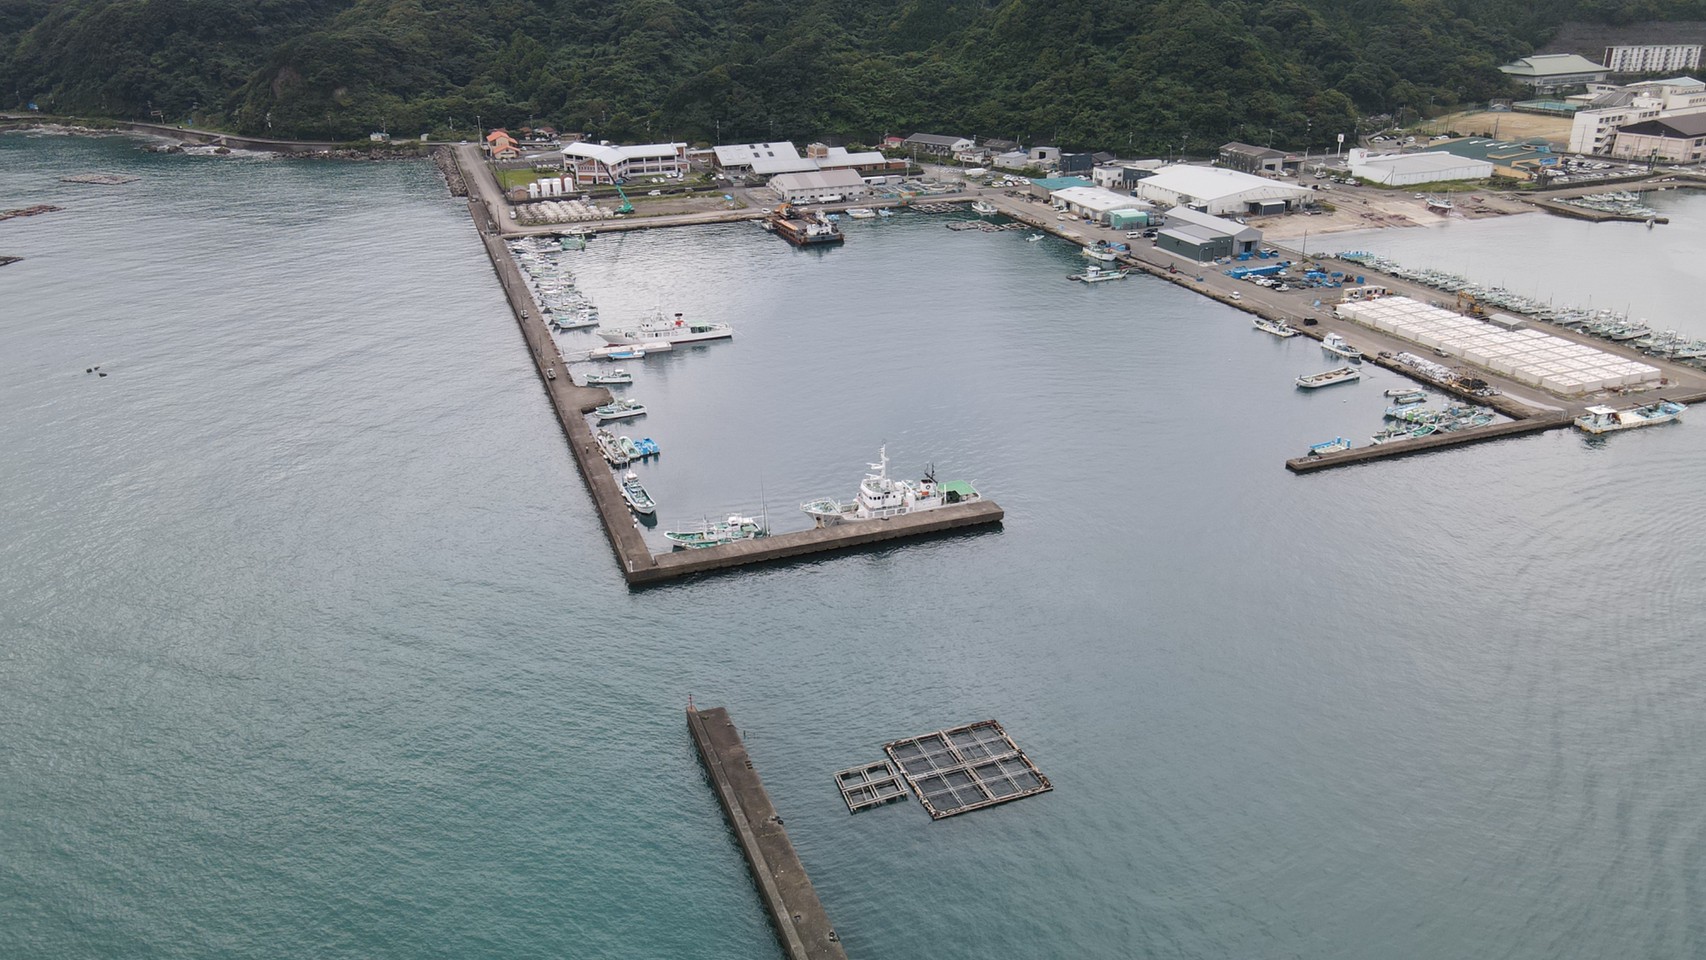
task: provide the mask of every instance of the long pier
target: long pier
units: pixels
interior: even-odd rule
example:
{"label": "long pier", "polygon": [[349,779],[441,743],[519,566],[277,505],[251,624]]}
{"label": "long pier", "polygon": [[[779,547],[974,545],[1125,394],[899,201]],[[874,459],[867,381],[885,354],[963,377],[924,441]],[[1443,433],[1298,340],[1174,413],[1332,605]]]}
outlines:
{"label": "long pier", "polygon": [[498,218],[502,206],[490,199],[500,196],[494,179],[470,148],[459,148],[455,156],[468,194],[469,210],[523,335],[582,476],[597,509],[625,580],[632,585],[652,584],[684,576],[864,546],[886,540],[942,533],[951,530],[997,524],[1005,517],[1001,507],[987,500],[888,519],[860,521],[689,551],[652,555],[634,520],[614,476],[599,452],[586,413],[612,400],[606,388],[577,386],[505,243]]}
{"label": "long pier", "polygon": [[787,960],[846,960],[846,955],[819,899],[737,731],[725,708],[695,709],[690,705],[686,713],[689,731],[716,797],[740,846]]}

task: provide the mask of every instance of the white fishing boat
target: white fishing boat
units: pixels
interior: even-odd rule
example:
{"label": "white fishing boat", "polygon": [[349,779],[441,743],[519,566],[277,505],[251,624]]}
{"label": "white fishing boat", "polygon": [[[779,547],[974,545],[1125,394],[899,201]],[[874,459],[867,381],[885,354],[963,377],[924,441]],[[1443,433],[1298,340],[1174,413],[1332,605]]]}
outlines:
{"label": "white fishing boat", "polygon": [[645,415],[648,409],[641,403],[635,400],[624,398],[616,400],[609,404],[595,407],[593,412],[599,421],[603,422],[634,418]]}
{"label": "white fishing boat", "polygon": [[1298,387],[1305,389],[1316,389],[1322,387],[1342,383],[1358,381],[1361,375],[1355,368],[1347,366],[1332,370],[1314,374],[1299,376],[1295,382]]}
{"label": "white fishing boat", "polygon": [[1086,268],[1085,273],[1069,275],[1067,279],[1088,283],[1094,283],[1124,279],[1129,275],[1129,271],[1121,269],[1106,269],[1095,265],[1091,265]]}
{"label": "white fishing boat", "polygon": [[993,204],[982,200],[972,201],[971,209],[981,216],[988,216],[998,214],[998,208]]}
{"label": "white fishing boat", "polygon": [[642,485],[636,473],[630,471],[624,475],[621,484],[621,491],[623,498],[634,512],[644,515],[651,515],[655,513],[656,503]]}
{"label": "white fishing boat", "polygon": [[1687,408],[1684,404],[1661,399],[1656,402],[1620,410],[1606,406],[1589,406],[1583,415],[1575,418],[1574,423],[1576,427],[1590,434],[1600,434],[1676,421]]}
{"label": "white fishing boat", "polygon": [[585,378],[585,385],[590,386],[605,385],[603,386],[633,384],[633,377],[631,373],[618,368],[600,373],[596,372],[587,374]]}
{"label": "white fishing boat", "polygon": [[1280,338],[1288,338],[1298,335],[1298,331],[1283,321],[1278,321],[1258,316],[1253,319],[1253,328]]}
{"label": "white fishing boat", "polygon": [[627,465],[631,459],[622,448],[617,437],[606,430],[600,429],[595,432],[595,442],[601,454],[611,465],[619,467]]}
{"label": "white fishing boat", "polygon": [[762,538],[769,534],[767,523],[761,518],[732,515],[725,520],[702,523],[698,528],[679,531],[665,531],[664,536],[675,548],[692,549],[703,549],[744,540]]}
{"label": "white fishing boat", "polygon": [[665,318],[661,312],[651,319],[629,328],[601,328],[596,332],[607,344],[641,344],[650,341],[661,341],[673,344],[697,342],[731,338],[733,334],[732,326],[723,322],[685,321],[682,313],[676,313],[673,318]]}
{"label": "white fishing boat", "polygon": [[1083,256],[1104,263],[1112,263],[1117,261],[1117,255],[1112,249],[1102,244],[1083,247],[1081,251]]}
{"label": "white fishing boat", "polygon": [[550,324],[560,330],[567,331],[592,328],[598,326],[600,321],[596,312],[583,310],[567,313],[552,313],[550,317]]}
{"label": "white fishing boat", "polygon": [[887,473],[888,459],[885,446],[880,448],[879,461],[868,465],[874,472],[867,474],[854,501],[847,504],[827,497],[802,504],[801,509],[815,520],[819,527],[854,521],[886,518],[982,500],[972,483],[961,481],[940,482],[935,479],[933,471],[928,471],[922,480],[914,482],[890,478]]}
{"label": "white fishing boat", "polygon": [[877,213],[871,208],[856,207],[847,209],[846,213],[850,218],[855,220],[874,219],[877,217]]}
{"label": "white fishing boat", "polygon": [[1036,233],[1029,235],[1026,239],[1027,241],[1032,243],[1039,242],[1045,239],[1045,235],[1041,233]]}
{"label": "white fishing boat", "polygon": [[1342,336],[1337,333],[1328,333],[1321,342],[1321,346],[1324,351],[1354,362],[1360,362],[1363,357],[1362,351],[1351,344]]}

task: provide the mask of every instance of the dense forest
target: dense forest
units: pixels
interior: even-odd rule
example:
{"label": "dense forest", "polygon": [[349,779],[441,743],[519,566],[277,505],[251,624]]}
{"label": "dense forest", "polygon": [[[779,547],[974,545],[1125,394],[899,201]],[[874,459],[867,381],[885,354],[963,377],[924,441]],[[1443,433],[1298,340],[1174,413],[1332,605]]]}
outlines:
{"label": "dense forest", "polygon": [[1564,21],[1706,20],[1706,0],[1083,0],[1070,4],[1030,0],[482,0],[0,0],[0,103],[37,102],[45,111],[211,124],[261,135],[353,139],[382,128],[398,135],[472,133],[477,119],[485,125],[543,123],[613,139],[739,140],[835,137],[861,142],[921,129],[1136,152],[1202,152],[1230,138],[1295,147],[1325,146],[1364,117],[1422,113],[1510,93],[1496,65],[1534,50]]}

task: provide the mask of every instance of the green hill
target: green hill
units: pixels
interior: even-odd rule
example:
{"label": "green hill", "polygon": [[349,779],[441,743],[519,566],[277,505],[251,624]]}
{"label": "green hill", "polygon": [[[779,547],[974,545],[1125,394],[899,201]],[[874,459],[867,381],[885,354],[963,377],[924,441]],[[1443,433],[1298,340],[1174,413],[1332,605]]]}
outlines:
{"label": "green hill", "polygon": [[1325,146],[1358,117],[1434,109],[1509,93],[1495,65],[1531,51],[1565,21],[1612,22],[1706,18],[1706,0],[1083,0],[1071,5],[1033,0],[636,0],[623,4],[557,0],[0,0],[0,102],[35,102],[53,112],[190,120],[275,136],[354,138],[381,127],[402,135],[533,121],[616,139],[740,140],[837,136],[860,141],[923,129],[1144,152],[1202,151],[1231,137],[1294,146]]}

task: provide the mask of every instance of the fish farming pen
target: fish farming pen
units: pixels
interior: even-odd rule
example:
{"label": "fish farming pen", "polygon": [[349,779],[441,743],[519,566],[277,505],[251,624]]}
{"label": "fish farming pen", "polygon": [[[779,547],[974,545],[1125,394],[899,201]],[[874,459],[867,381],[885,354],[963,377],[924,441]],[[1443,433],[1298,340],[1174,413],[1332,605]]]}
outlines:
{"label": "fish farming pen", "polygon": [[1053,786],[1006,733],[998,721],[986,720],[916,737],[885,743],[884,750],[900,769],[932,819],[940,819],[1050,791]]}
{"label": "fish farming pen", "polygon": [[850,813],[889,803],[905,800],[908,796],[907,789],[900,776],[888,761],[880,761],[876,763],[847,769],[836,773],[836,782]]}

